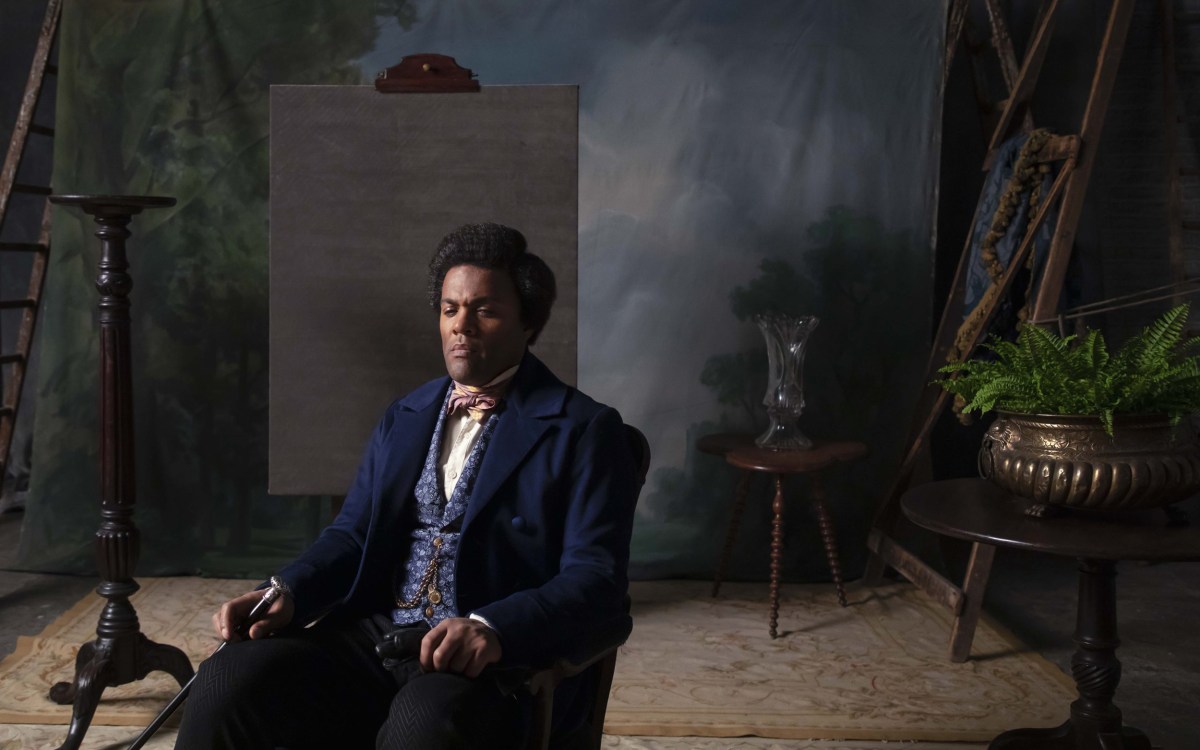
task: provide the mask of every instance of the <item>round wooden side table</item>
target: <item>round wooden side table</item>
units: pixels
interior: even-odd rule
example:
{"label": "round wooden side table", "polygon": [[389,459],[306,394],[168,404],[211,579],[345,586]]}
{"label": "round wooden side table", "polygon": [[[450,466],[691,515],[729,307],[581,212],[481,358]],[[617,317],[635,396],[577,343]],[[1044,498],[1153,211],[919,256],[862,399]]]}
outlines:
{"label": "round wooden side table", "polygon": [[915,523],[938,533],[985,544],[1017,548],[1078,559],[1080,565],[1075,640],[1077,647],[1070,666],[1080,697],[1070,705],[1070,719],[1054,729],[1015,729],[1002,733],[991,742],[988,750],[1150,750],[1151,744],[1144,733],[1123,724],[1122,712],[1112,703],[1122,671],[1115,652],[1119,644],[1116,610],[1115,569],[1117,561],[1200,561],[1200,528],[1171,526],[1166,515],[1150,512],[1109,516],[1074,515],[1052,518],[1032,518],[1023,512],[1033,503],[1009,494],[983,479],[969,479],[935,482],[913,488],[900,499],[904,513]]}
{"label": "round wooden side table", "polygon": [[767,473],[773,477],[775,489],[772,505],[773,514],[770,561],[770,601],[769,632],[772,639],[777,637],[779,585],[783,546],[784,475],[807,474],[811,487],[811,502],[816,512],[828,562],[840,603],[843,607],[847,604],[837,549],[834,527],[820,475],[821,471],[836,463],[856,460],[866,455],[867,446],[859,442],[816,442],[812,449],[780,451],[756,447],[752,436],[738,433],[720,433],[702,438],[697,444],[697,449],[710,454],[723,456],[727,463],[742,470],[735,494],[735,500],[725,543],[715,575],[712,595],[716,597],[727,566],[746,501],[750,477],[753,472]]}

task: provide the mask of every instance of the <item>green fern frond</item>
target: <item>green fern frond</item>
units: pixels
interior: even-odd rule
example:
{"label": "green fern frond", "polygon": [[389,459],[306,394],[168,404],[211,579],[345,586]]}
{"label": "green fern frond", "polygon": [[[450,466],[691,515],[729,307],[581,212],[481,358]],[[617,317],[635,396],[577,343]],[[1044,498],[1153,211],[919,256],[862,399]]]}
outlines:
{"label": "green fern frond", "polygon": [[1182,337],[1190,306],[1184,303],[1170,310],[1145,329],[1139,336],[1135,336],[1131,341],[1137,343],[1140,350],[1136,362],[1140,368],[1147,368],[1159,362],[1166,361],[1180,341]]}
{"label": "green fern frond", "polygon": [[993,338],[984,345],[991,357],[949,364],[937,371],[945,377],[936,383],[966,401],[965,412],[999,409],[1031,413],[1093,414],[1099,416],[1110,433],[1116,413],[1167,413],[1174,420],[1189,412],[1200,411],[1200,339],[1185,341],[1183,336],[1190,307],[1182,305],[1166,313],[1111,355],[1102,334],[1092,330],[1080,339],[1074,336],[1061,337],[1046,329],[1032,325],[1022,325],[1014,342]]}

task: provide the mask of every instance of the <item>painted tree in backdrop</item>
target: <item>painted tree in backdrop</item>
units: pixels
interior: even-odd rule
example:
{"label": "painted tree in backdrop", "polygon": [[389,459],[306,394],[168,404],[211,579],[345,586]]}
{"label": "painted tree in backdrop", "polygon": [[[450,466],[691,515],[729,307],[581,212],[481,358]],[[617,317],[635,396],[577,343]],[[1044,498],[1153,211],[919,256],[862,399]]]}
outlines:
{"label": "painted tree in backdrop", "polygon": [[[53,185],[58,192],[173,195],[177,208],[138,216],[132,225],[133,344],[138,474],[137,524],[144,530],[142,574],[201,569],[228,574],[266,571],[301,547],[309,530],[294,523],[303,507],[296,500],[266,498],[268,87],[276,83],[366,83],[371,75],[353,62],[373,47],[381,22],[393,19],[406,29],[417,20],[408,0],[293,0],[287,3],[248,3],[237,0],[192,0],[170,3],[130,3],[123,0],[80,0],[66,4],[61,28],[57,147]],[[40,333],[41,370],[31,502],[20,556],[24,566],[83,572],[91,568],[91,534],[97,522],[97,373],[94,275],[98,246],[89,221],[60,209],[55,216],[53,257]]]}
{"label": "painted tree in backdrop", "polygon": [[[811,339],[805,367],[806,412],[800,420],[805,433],[813,437],[861,439],[878,448],[899,445],[910,407],[892,403],[893,393],[914,393],[919,371],[894,366],[911,358],[911,351],[926,344],[928,332],[921,329],[919,316],[896,316],[897,307],[909,298],[906,290],[921,284],[929,269],[910,260],[918,256],[908,232],[889,232],[877,219],[846,207],[834,207],[807,229],[805,239],[778,240],[781,252],[767,255],[759,262],[759,274],[746,284],[730,290],[730,314],[751,326],[755,315],[766,312],[819,316],[821,323]],[[690,450],[684,468],[658,468],[639,508],[643,521],[635,533],[635,557],[654,566],[654,551],[637,545],[637,540],[658,540],[683,528],[695,538],[679,548],[695,550],[694,559],[673,561],[680,569],[703,570],[714,563],[718,548],[712,541],[723,536],[732,500],[734,471],[718,459]],[[767,426],[762,402],[766,387],[767,359],[765,347],[757,343],[741,350],[709,357],[698,377],[722,407],[719,419],[696,422],[688,428],[688,445],[704,434],[729,431],[758,432]],[[864,527],[874,498],[882,491],[891,459],[882,471],[862,465],[830,482],[830,494],[842,499],[833,508],[844,528]],[[765,483],[751,485],[758,502],[751,502],[739,536],[742,559],[735,560],[733,575],[762,578],[766,573],[768,512]],[[788,541],[787,572],[807,581],[827,575],[823,560],[814,559],[811,571],[800,566],[804,545],[818,544],[814,523],[791,523],[785,526]],[[843,544],[843,561],[857,566],[861,545]],[[794,505],[789,513],[804,513],[803,506]]]}

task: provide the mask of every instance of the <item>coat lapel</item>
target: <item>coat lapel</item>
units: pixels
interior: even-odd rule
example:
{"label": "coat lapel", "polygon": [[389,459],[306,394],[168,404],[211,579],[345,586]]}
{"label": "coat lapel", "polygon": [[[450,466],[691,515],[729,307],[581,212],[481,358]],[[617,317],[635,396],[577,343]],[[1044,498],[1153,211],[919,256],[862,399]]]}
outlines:
{"label": "coat lapel", "polygon": [[[445,391],[449,384],[447,377],[426,385],[410,394],[397,404],[384,459],[385,463],[377,477],[376,487],[379,492],[395,493],[397,497],[406,498],[410,495],[424,464]],[[376,528],[392,528],[405,502],[390,502],[388,498],[378,498],[374,506],[387,516],[374,519]]]}
{"label": "coat lapel", "polygon": [[566,387],[534,356],[527,352],[507,397],[505,412],[495,418],[501,419],[492,437],[475,482],[464,518],[463,529],[465,533],[471,522],[494,497],[499,488],[530,453],[552,424],[545,418],[560,415],[567,392]]}

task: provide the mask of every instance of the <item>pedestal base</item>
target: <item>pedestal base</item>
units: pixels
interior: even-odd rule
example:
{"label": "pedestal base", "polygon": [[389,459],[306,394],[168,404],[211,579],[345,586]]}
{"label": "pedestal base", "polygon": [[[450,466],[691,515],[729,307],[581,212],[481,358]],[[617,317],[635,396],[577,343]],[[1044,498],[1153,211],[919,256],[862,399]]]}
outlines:
{"label": "pedestal base", "polygon": [[1131,727],[1122,727],[1116,731],[1100,731],[1097,727],[1081,728],[1076,721],[1070,720],[1055,729],[1019,729],[1007,731],[996,737],[988,746],[988,750],[1151,750],[1151,744],[1146,735],[1139,730]]}
{"label": "pedestal base", "polygon": [[58,750],[78,750],[90,725],[102,693],[108,687],[121,685],[145,678],[151,671],[166,671],[183,686],[195,675],[190,661],[182,650],[173,646],[155,643],[139,632],[135,632],[112,638],[100,638],[82,645],[77,655],[74,682],[57,682],[49,692],[49,699],[60,704],[73,703],[73,712],[67,738]]}

